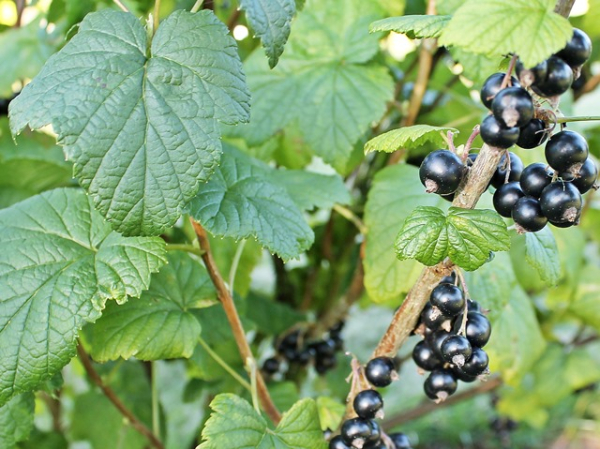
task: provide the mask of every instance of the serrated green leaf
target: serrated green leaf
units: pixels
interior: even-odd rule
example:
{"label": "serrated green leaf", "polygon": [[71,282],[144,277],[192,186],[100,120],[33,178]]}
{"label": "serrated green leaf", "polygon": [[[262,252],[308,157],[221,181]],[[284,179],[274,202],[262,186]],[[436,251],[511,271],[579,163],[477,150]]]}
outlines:
{"label": "serrated green leaf", "polygon": [[491,57],[512,53],[518,54],[524,65],[530,68],[562,48],[572,36],[572,28],[568,20],[553,11],[556,2],[552,0],[515,0],[508,2],[501,0],[468,0],[456,11],[440,38],[440,45],[453,45],[474,53],[486,54]]}
{"label": "serrated green leaf", "polygon": [[208,183],[201,187],[199,194],[188,205],[189,212],[197,220],[212,234],[239,239],[254,237],[265,247],[285,259],[297,257],[313,243],[314,235],[297,206],[283,188],[269,180],[270,172],[256,161],[231,147],[227,147],[223,155],[221,165]]}
{"label": "serrated green leaf", "polygon": [[502,58],[498,56],[494,57],[489,57],[485,55],[466,51],[464,49],[457,47],[451,47],[450,52],[455,62],[460,63],[463,68],[461,75],[481,85],[491,74],[501,70]]}
{"label": "serrated green leaf", "polygon": [[164,241],[159,238],[134,237],[126,238],[112,231],[110,227],[93,208],[87,196],[80,189],[57,189],[39,195],[0,211],[0,287],[0,345],[3,349],[0,364],[0,404],[5,403],[12,395],[35,388],[58,372],[74,355],[77,332],[86,323],[98,319],[107,299],[125,301],[128,296],[137,297],[149,285],[151,273],[156,271],[165,261]]}
{"label": "serrated green leaf", "polygon": [[328,429],[336,429],[340,426],[346,410],[346,406],[339,401],[329,397],[323,396],[319,396],[316,401],[318,409],[321,428],[324,431]]}
{"label": "serrated green leaf", "polygon": [[370,32],[389,31],[393,31],[398,33],[405,34],[411,39],[420,38],[434,38],[439,37],[444,28],[446,27],[452,17],[448,15],[408,15],[399,17],[392,17],[374,22],[370,25]]}
{"label": "serrated green leaf", "polygon": [[271,69],[276,66],[279,58],[283,52],[285,44],[289,36],[291,29],[291,21],[296,12],[296,7],[295,0],[240,0],[240,5],[241,9],[246,11],[246,16],[250,25],[255,31],[256,35],[260,38],[268,58]]}
{"label": "serrated green leaf", "polygon": [[443,134],[449,131],[457,132],[456,128],[444,127],[437,127],[426,125],[412,125],[414,126],[405,127],[389,131],[378,136],[372,139],[365,144],[365,154],[375,151],[393,152],[401,148],[416,148],[422,145],[426,142],[432,142],[439,146],[446,146],[447,144]]}
{"label": "serrated green leaf", "polygon": [[425,206],[418,206],[406,219],[396,241],[395,247],[397,255],[400,260],[415,259],[426,265],[434,265],[444,259],[449,254],[449,244],[446,217],[443,211],[435,207]]}
{"label": "serrated green leaf", "polygon": [[281,421],[275,430],[268,429],[266,421],[256,412],[248,402],[232,394],[220,394],[212,401],[210,406],[213,411],[203,430],[202,436],[205,441],[200,445],[198,449],[237,449],[246,448],[269,449],[278,448],[301,449],[326,449],[326,443],[319,425],[317,406],[312,399],[305,399],[298,402],[287,412],[283,416]]}
{"label": "serrated green leaf", "polygon": [[0,408],[0,447],[10,449],[15,447],[17,443],[27,439],[33,427],[34,411],[35,402],[33,393],[24,393],[14,397]]}
{"label": "serrated green leaf", "polygon": [[12,134],[17,134],[28,125],[36,130],[51,123],[69,160],[74,162],[74,174],[93,199],[94,205],[119,232],[128,235],[157,235],[174,224],[184,206],[197,192],[201,182],[206,181],[218,163],[221,147],[218,122],[233,124],[248,119],[249,99],[235,42],[227,33],[227,28],[209,10],[193,14],[179,9],[162,21],[148,49],[146,30],[134,15],[118,11],[104,10],[87,15],[80,26],[78,34],[58,53],[49,60],[40,73],[10,105]]}
{"label": "serrated green leaf", "polygon": [[542,279],[550,286],[555,286],[561,278],[561,265],[558,253],[558,249],[555,238],[550,229],[546,227],[540,231],[534,233],[530,232],[525,234],[526,246],[526,260],[538,273]]}
{"label": "serrated green leaf", "polygon": [[123,358],[135,357],[140,360],[154,360],[185,357],[189,358],[193,352],[202,328],[190,310],[204,307],[207,301],[216,300],[216,293],[206,270],[197,260],[192,259],[189,254],[180,252],[170,252],[167,258],[167,264],[156,274],[152,275],[149,289],[139,298],[130,300],[124,304],[109,303],[104,311],[102,317],[93,325],[91,353],[94,360],[101,362]]}

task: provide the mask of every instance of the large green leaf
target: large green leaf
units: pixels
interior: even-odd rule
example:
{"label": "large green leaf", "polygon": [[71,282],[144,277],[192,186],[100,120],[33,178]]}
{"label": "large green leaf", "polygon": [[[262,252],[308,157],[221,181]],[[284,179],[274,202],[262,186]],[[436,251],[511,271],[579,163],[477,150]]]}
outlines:
{"label": "large green leaf", "polygon": [[272,170],[233,148],[227,147],[223,155],[221,165],[208,183],[201,187],[200,191],[188,206],[190,214],[201,223],[211,233],[218,236],[233,237],[237,239],[254,237],[264,246],[284,259],[289,259],[298,256],[311,245],[314,239],[314,234],[306,222],[301,212],[284,188],[268,179]]}
{"label": "large green leaf", "polygon": [[499,56],[513,52],[518,54],[524,65],[530,67],[535,65],[562,48],[572,36],[572,28],[567,19],[554,12],[555,0],[513,0],[509,2],[502,0],[468,0],[455,13],[440,37],[440,43],[444,45],[453,45],[468,51],[492,56]]}
{"label": "large green leaf", "polygon": [[74,355],[78,330],[87,322],[97,320],[108,298],[123,302],[129,297],[138,297],[149,285],[151,273],[156,271],[165,261],[163,240],[158,238],[137,237],[125,238],[113,231],[93,208],[84,192],[78,189],[57,189],[39,195],[0,211],[0,295],[0,345],[2,352],[0,363],[0,404],[5,403],[12,395],[35,388],[58,372]]}
{"label": "large green leaf", "polygon": [[211,403],[212,413],[204,428],[202,436],[205,441],[200,445],[199,449],[237,449],[246,448],[269,449],[278,448],[301,449],[326,449],[326,443],[319,425],[319,417],[316,404],[312,399],[305,399],[298,402],[287,412],[283,416],[281,421],[275,430],[270,430],[264,418],[257,413],[248,402],[232,394],[220,394]]}
{"label": "large green leaf", "polygon": [[15,135],[28,125],[35,129],[51,123],[69,160],[74,162],[74,174],[93,199],[94,205],[118,231],[128,235],[157,235],[175,223],[185,205],[197,192],[201,182],[207,180],[218,163],[221,150],[219,122],[233,124],[248,119],[249,99],[235,42],[227,33],[227,28],[209,10],[194,14],[179,9],[162,22],[148,48],[146,30],[133,15],[118,11],[105,10],[88,15],[80,25],[78,34],[58,53],[49,60],[40,73],[10,105],[11,129]]}
{"label": "large green leaf", "polygon": [[33,427],[34,411],[34,395],[31,393],[24,393],[14,397],[4,405],[0,407],[0,448],[13,449],[17,443],[27,439]]}
{"label": "large green leaf", "polygon": [[452,16],[444,15],[409,15],[398,17],[392,17],[374,22],[370,26],[370,32],[387,31],[393,31],[399,33],[406,34],[410,39],[421,38],[435,38],[439,36],[450,20]]}
{"label": "large green leaf", "polygon": [[569,310],[584,322],[600,331],[600,303],[598,299],[600,295],[600,284],[598,281],[600,278],[600,268],[593,265],[587,265],[582,270],[575,294],[573,296],[569,305]]}
{"label": "large green leaf", "polygon": [[261,40],[269,60],[269,65],[272,69],[277,63],[279,58],[283,52],[284,46],[289,36],[291,30],[290,23],[296,11],[295,0],[240,0],[241,9],[245,10],[248,21],[256,34]]}
{"label": "large green leaf", "polygon": [[91,354],[95,360],[102,362],[119,358],[127,359],[133,357],[142,360],[154,360],[185,357],[189,358],[193,352],[201,332],[200,325],[190,310],[206,306],[206,300],[216,300],[216,293],[206,270],[199,262],[186,253],[176,252],[168,254],[166,265],[152,277],[149,289],[139,299],[132,299],[121,306],[113,302],[108,304],[102,316],[93,326]]}
{"label": "large green leaf", "polygon": [[378,136],[372,139],[365,144],[365,153],[376,151],[393,152],[401,148],[416,148],[423,145],[426,142],[432,142],[439,146],[447,146],[443,134],[449,131],[457,132],[456,128],[444,127],[437,127],[426,125],[415,125],[413,126],[405,127],[389,131]]}
{"label": "large green leaf", "polygon": [[526,244],[526,260],[537,271],[540,276],[548,285],[553,286],[557,284],[561,276],[561,265],[555,238],[550,229],[547,227],[540,231],[533,233],[529,232],[525,234]]}

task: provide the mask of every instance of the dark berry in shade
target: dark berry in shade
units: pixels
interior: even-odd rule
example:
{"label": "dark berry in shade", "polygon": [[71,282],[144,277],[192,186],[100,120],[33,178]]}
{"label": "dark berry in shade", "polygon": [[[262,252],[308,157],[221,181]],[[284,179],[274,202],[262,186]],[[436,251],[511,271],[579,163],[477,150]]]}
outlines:
{"label": "dark berry in shade", "polygon": [[481,307],[479,303],[473,300],[469,299],[468,301],[467,299],[468,305],[468,312],[481,312]]}
{"label": "dark berry in shade", "polygon": [[346,444],[343,439],[341,435],[340,435],[333,437],[329,442],[329,449],[351,449],[351,446]]}
{"label": "dark berry in shade", "polygon": [[335,355],[335,342],[331,339],[327,339],[325,340],[321,340],[314,343],[309,346],[315,350],[317,357],[324,357],[331,356]]}
{"label": "dark berry in shade", "polygon": [[[582,195],[591,189],[596,181],[598,176],[598,170],[597,166],[594,161],[589,157],[583,164],[580,168],[576,176],[572,179],[571,183],[579,190]],[[559,175],[564,179],[565,179],[566,174]]]}
{"label": "dark berry in shade", "polygon": [[441,350],[442,355],[445,361],[461,367],[471,357],[472,351],[472,347],[469,341],[464,337],[460,335],[451,335],[442,343]]}
{"label": "dark berry in shade", "polygon": [[432,291],[430,298],[431,304],[439,309],[445,316],[449,318],[457,315],[464,309],[465,301],[462,291],[455,285],[445,283],[443,284],[438,284]]}
{"label": "dark berry in shade", "polygon": [[479,312],[469,311],[467,315],[466,332],[466,337],[473,347],[482,347],[486,345],[490,338],[492,329],[491,324],[487,317]]}
{"label": "dark berry in shade", "polygon": [[568,228],[579,224],[581,214],[579,214],[576,218],[574,222],[567,222],[569,221],[563,222],[555,222],[549,221],[550,224],[558,228]]}
{"label": "dark berry in shade", "polygon": [[320,356],[322,357],[317,356],[315,360],[315,369],[318,374],[324,374],[328,371],[334,368],[337,364],[337,359],[334,354],[333,356]]}
{"label": "dark berry in shade", "polygon": [[[547,61],[545,60],[533,67],[526,70],[520,60],[518,60],[516,66],[517,76],[524,81],[527,87],[533,83],[542,81],[546,79],[548,72],[548,68]],[[523,77],[525,77],[525,72],[527,72],[527,79],[523,80]]]}
{"label": "dark berry in shade", "polygon": [[483,349],[479,348],[474,348],[471,356],[463,366],[459,368],[461,371],[470,376],[477,376],[483,374],[488,368],[489,362],[489,358],[487,354]]}
{"label": "dark berry in shade", "polygon": [[530,232],[536,232],[542,229],[546,226],[548,220],[542,212],[538,199],[528,196],[526,196],[518,200],[513,209],[512,213],[512,217],[516,224],[517,224],[524,230]]}
{"label": "dark berry in shade", "polygon": [[451,369],[453,374],[456,379],[465,382],[469,383],[474,381],[477,380],[477,376],[473,376],[465,373],[462,369],[457,367],[458,366],[452,366]]}
{"label": "dark berry in shade", "polygon": [[434,353],[438,358],[443,359],[441,348],[445,340],[452,335],[447,331],[443,329],[440,329],[434,332],[433,332],[425,337],[425,340]]}
{"label": "dark berry in shade", "polygon": [[559,57],[572,67],[577,67],[583,65],[590,57],[592,50],[592,43],[588,35],[578,28],[573,28],[573,35],[571,39],[563,49],[555,55]]}
{"label": "dark berry in shade", "polygon": [[[501,87],[506,74],[502,73],[495,73],[488,77],[484,83],[482,88],[480,92],[480,97],[482,102],[486,108],[491,109],[494,98],[501,90]],[[511,76],[511,85],[514,86],[519,87],[520,85],[517,79],[513,76]]]}
{"label": "dark berry in shade", "polygon": [[510,182],[519,181],[523,170],[524,166],[520,158],[514,152],[509,152],[510,162],[510,172],[508,176],[508,181],[506,181],[507,175],[507,169],[506,154],[503,154],[493,175],[490,183],[495,187],[498,188],[506,182]]}
{"label": "dark berry in shade", "polygon": [[433,306],[429,301],[424,308],[421,314],[421,321],[428,329],[433,330],[437,330],[448,317],[443,314],[441,310]]}
{"label": "dark berry in shade", "polygon": [[395,447],[395,449],[411,449],[411,447],[410,442],[408,438],[404,433],[399,432],[397,433],[393,433],[388,435]]}
{"label": "dark berry in shade", "polygon": [[421,182],[425,186],[428,193],[436,193],[442,195],[451,194],[458,188],[462,179],[465,169],[462,160],[455,154],[448,150],[436,150],[427,155],[421,164],[419,172]]}
{"label": "dark berry in shade", "polygon": [[546,129],[544,121],[534,118],[525,125],[520,128],[520,134],[517,143],[518,146],[525,149],[532,149],[544,143],[547,139],[549,134]]}
{"label": "dark berry in shade", "polygon": [[308,364],[312,358],[314,352],[309,349],[310,348],[307,348],[303,349],[297,353],[297,357],[293,360],[294,362],[304,366]]}
{"label": "dark berry in shade", "polygon": [[566,222],[575,222],[579,216],[582,205],[582,198],[580,192],[572,183],[559,181],[550,184],[544,189],[539,199],[542,212],[550,221],[559,223]]}
{"label": "dark berry in shade", "polygon": [[380,440],[378,442],[374,443],[373,444],[369,443],[364,446],[363,445],[363,449],[388,449],[386,445]]}
{"label": "dark berry in shade", "polygon": [[371,419],[376,418],[374,417],[382,418],[383,408],[384,403],[381,396],[376,390],[363,390],[356,395],[353,402],[354,410],[360,418]]}
{"label": "dark berry in shade", "polygon": [[534,163],[525,167],[521,175],[520,182],[521,188],[526,195],[536,198],[539,198],[544,188],[551,183],[553,174],[544,163]]}
{"label": "dark berry in shade", "polygon": [[579,134],[573,131],[568,130],[564,130],[552,136],[546,145],[545,150],[545,156],[547,161],[550,166],[559,172],[566,172],[571,170],[577,164],[583,164],[588,157],[589,153],[589,148],[585,139]]}
{"label": "dark berry in shade", "polygon": [[559,57],[555,56],[551,56],[547,61],[547,66],[548,70],[547,77],[543,80],[537,81],[530,86],[535,93],[542,97],[549,97],[561,95],[567,91],[571,87],[573,80],[573,71],[571,67]]}
{"label": "dark berry in shade", "polygon": [[283,353],[287,349],[291,349],[296,350],[298,346],[300,335],[300,331],[296,330],[286,335],[280,342],[278,346],[278,350]]}
{"label": "dark berry in shade", "polygon": [[516,143],[519,137],[520,130],[518,127],[506,128],[492,115],[488,115],[481,123],[480,130],[482,140],[487,144],[493,147],[506,149],[510,147]]}
{"label": "dark berry in shade", "polygon": [[495,118],[507,127],[520,127],[524,126],[533,118],[534,110],[533,101],[530,94],[524,89],[520,87],[507,87],[499,92],[494,99],[492,103],[492,111]]}
{"label": "dark berry in shade", "polygon": [[437,356],[426,342],[423,340],[416,344],[413,350],[412,355],[413,359],[418,367],[422,369],[427,371],[431,371],[443,367],[444,362]]}
{"label": "dark berry in shade", "polygon": [[365,375],[367,379],[373,386],[380,387],[385,387],[391,384],[397,375],[394,362],[390,357],[377,357],[368,362],[365,368]]}
{"label": "dark berry in shade", "polygon": [[510,182],[499,187],[495,192],[493,196],[493,204],[495,209],[501,216],[510,218],[512,213],[512,209],[518,200],[525,195],[518,182]]}
{"label": "dark berry in shade", "polygon": [[345,421],[342,426],[341,431],[342,440],[348,445],[353,446],[353,442],[356,447],[362,447],[372,434],[372,428],[370,420],[368,420],[361,418],[353,418]]}
{"label": "dark berry in shade", "polygon": [[379,423],[372,419],[369,421],[371,428],[371,435],[367,438],[366,443],[363,448],[367,449],[373,447],[381,442],[381,429]]}
{"label": "dark berry in shade", "polygon": [[424,384],[424,390],[426,394],[430,399],[442,401],[444,400],[455,392],[457,388],[457,382],[455,377],[450,370],[442,369],[434,371],[429,375]]}
{"label": "dark berry in shade", "polygon": [[276,373],[279,370],[280,364],[279,360],[275,358],[267,358],[263,363],[263,364],[262,368],[264,372],[271,375]]}

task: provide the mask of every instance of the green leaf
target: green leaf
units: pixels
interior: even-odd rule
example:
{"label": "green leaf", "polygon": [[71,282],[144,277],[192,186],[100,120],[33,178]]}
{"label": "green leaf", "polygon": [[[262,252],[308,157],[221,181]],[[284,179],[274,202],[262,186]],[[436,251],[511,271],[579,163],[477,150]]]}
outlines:
{"label": "green leaf", "polygon": [[533,233],[528,231],[525,235],[526,243],[526,260],[537,271],[541,278],[550,286],[556,286],[561,277],[561,265],[555,238],[550,229],[546,227],[540,231]]}
{"label": "green leaf", "polygon": [[298,256],[312,245],[315,236],[297,206],[283,188],[269,180],[270,171],[239,151],[228,147],[222,157],[221,165],[208,183],[202,186],[198,195],[188,205],[189,213],[214,235],[241,239],[253,236],[264,246],[284,259],[290,259]]}
{"label": "green leaf", "polygon": [[451,47],[450,52],[455,62],[460,63],[463,68],[461,75],[475,82],[481,86],[491,74],[503,70],[501,69],[502,61],[502,57],[497,56],[493,57],[489,57],[485,55],[466,51],[458,47]]}
{"label": "green leaf", "polygon": [[246,317],[257,325],[258,329],[270,335],[276,335],[284,332],[296,324],[307,320],[306,314],[299,312],[288,305],[278,302],[256,295],[252,295],[247,299],[251,305],[247,310]]}
{"label": "green leaf", "polygon": [[440,45],[454,45],[470,52],[484,54],[492,57],[515,52],[526,67],[531,67],[563,48],[572,35],[572,28],[568,20],[554,12],[555,0],[515,0],[508,2],[501,0],[469,0],[458,9],[440,37]]}
{"label": "green leaf", "polygon": [[401,148],[416,148],[421,146],[427,142],[432,142],[436,145],[442,147],[448,145],[443,135],[449,131],[457,132],[456,128],[444,127],[437,127],[426,125],[412,125],[414,126],[405,127],[389,131],[378,136],[372,139],[365,144],[365,154],[375,151],[393,152]]}
{"label": "green leaf", "polygon": [[27,439],[33,427],[34,411],[35,400],[33,393],[24,393],[14,397],[4,405],[0,407],[0,447],[9,449],[15,447],[16,443]]}
{"label": "green leaf", "polygon": [[443,15],[448,14],[452,14],[467,0],[438,0],[436,3],[437,13]]}
{"label": "green leaf", "polygon": [[154,360],[185,357],[189,358],[193,352],[201,332],[200,325],[192,313],[192,309],[201,308],[216,298],[216,293],[206,270],[197,260],[192,259],[189,254],[180,252],[169,252],[166,263],[157,274],[153,274],[149,288],[139,299],[131,299],[123,305],[109,302],[102,316],[92,328],[92,341],[91,354],[94,360],[101,362],[123,358],[135,357],[140,360]]}
{"label": "green leaf", "polygon": [[179,9],[162,21],[148,49],[146,31],[134,15],[118,11],[104,10],[86,16],[76,36],[58,53],[49,60],[40,73],[10,105],[11,131],[16,135],[28,125],[35,129],[51,124],[69,160],[74,161],[74,175],[91,196],[95,206],[118,231],[128,235],[157,235],[174,224],[185,204],[196,194],[201,183],[207,180],[218,163],[221,150],[219,122],[231,124],[248,120],[249,100],[235,43],[227,34],[227,28],[209,10],[194,14]]}
{"label": "green leaf", "polygon": [[252,407],[248,402],[232,394],[220,394],[212,401],[210,406],[213,411],[202,432],[202,436],[205,441],[200,445],[198,449],[235,449],[248,448],[267,449],[278,448],[301,449],[326,449],[326,443],[319,425],[319,419],[316,403],[311,399],[305,399],[298,402],[287,412],[283,416],[281,421],[275,430],[268,429],[266,421]]}
{"label": "green leaf", "polygon": [[337,429],[340,425],[344,416],[346,409],[345,405],[338,401],[332,398],[324,396],[319,396],[316,401],[319,413],[319,417],[321,428],[324,431],[328,429]]}
{"label": "green leaf", "polygon": [[451,207],[447,218],[440,209],[428,206],[418,206],[406,220],[397,238],[395,246],[399,260],[416,259],[426,265],[432,266],[440,262],[447,257],[460,267],[470,271],[476,270],[488,260],[491,251],[497,251],[508,250],[510,246],[510,238],[504,222],[496,212],[489,210],[470,210]]}
{"label": "green leaf", "polygon": [[284,46],[289,36],[291,29],[291,21],[296,12],[296,7],[295,0],[240,0],[240,5],[241,9],[245,10],[248,21],[251,27],[255,30],[256,34],[261,40],[269,61],[269,66],[272,68],[276,66],[279,58],[283,52]]}
{"label": "green leaf", "polygon": [[393,31],[398,33],[405,34],[411,39],[420,38],[434,38],[439,37],[441,33],[452,17],[448,15],[409,15],[398,17],[392,17],[374,22],[370,25],[370,32],[389,31]]}
{"label": "green leaf", "polygon": [[57,189],[39,195],[0,211],[0,287],[0,345],[3,349],[3,356],[0,362],[0,405],[14,394],[34,389],[58,372],[74,355],[78,330],[86,323],[98,319],[107,299],[124,301],[129,297],[138,297],[149,285],[151,273],[156,271],[165,261],[163,240],[159,238],[136,237],[126,238],[112,231],[110,227],[93,208],[84,192],[77,189]]}
{"label": "green leaf", "polygon": [[588,265],[582,268],[581,276],[577,285],[577,289],[573,298],[569,306],[569,311],[579,318],[585,323],[600,331],[600,302],[597,300],[600,295],[600,284],[598,281],[600,278],[600,268],[593,265]]}

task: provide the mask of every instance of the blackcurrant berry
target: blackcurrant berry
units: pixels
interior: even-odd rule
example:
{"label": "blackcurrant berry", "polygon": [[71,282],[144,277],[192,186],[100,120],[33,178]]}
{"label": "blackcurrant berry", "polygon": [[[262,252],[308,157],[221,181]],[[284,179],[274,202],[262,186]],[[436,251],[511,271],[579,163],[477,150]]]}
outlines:
{"label": "blackcurrant berry", "polygon": [[329,357],[335,355],[335,342],[331,339],[327,339],[325,340],[320,340],[316,342],[312,343],[310,347],[314,349],[317,357]]}
{"label": "blackcurrant berry", "polygon": [[519,182],[508,182],[510,183],[504,184],[497,189],[493,196],[493,204],[496,211],[503,217],[511,217],[513,207],[518,200],[525,195],[520,186]]}
{"label": "blackcurrant berry", "polygon": [[558,228],[568,228],[576,225],[579,224],[580,217],[580,213],[575,220],[574,222],[568,222],[570,221],[562,222],[553,222],[549,220],[549,223],[554,226]]}
{"label": "blackcurrant berry", "polygon": [[546,78],[542,80],[536,80],[531,86],[533,91],[540,96],[545,97],[549,97],[561,95],[569,89],[573,81],[573,72],[570,66],[560,58],[552,55],[547,61],[548,74]]}
{"label": "blackcurrant berry", "polygon": [[428,329],[433,330],[437,330],[448,317],[443,314],[441,310],[433,306],[429,301],[424,308],[421,314],[421,321]]}
{"label": "blackcurrant berry", "polygon": [[551,171],[547,169],[546,165],[541,163],[534,163],[526,166],[521,175],[520,182],[521,188],[526,195],[536,198],[539,198],[544,188],[551,183],[553,175]]}
{"label": "blackcurrant berry", "polygon": [[345,421],[342,426],[341,431],[341,436],[345,444],[361,449],[372,434],[372,428],[370,420],[368,420],[361,418],[353,418]]}
{"label": "blackcurrant berry", "polygon": [[[456,272],[452,271],[450,275],[444,277],[440,280],[440,284],[443,283],[447,283],[454,284],[456,281]],[[469,157],[471,156],[470,154]]]}
{"label": "blackcurrant berry", "polygon": [[417,366],[426,371],[431,371],[443,367],[443,361],[438,357],[435,354],[428,344],[424,341],[419,341],[415,346],[413,350],[412,356]]}
{"label": "blackcurrant berry", "polygon": [[288,349],[297,350],[300,336],[300,331],[296,330],[284,336],[284,337],[280,342],[278,346],[278,352],[284,353]]}
{"label": "blackcurrant berry", "polygon": [[442,345],[446,339],[452,335],[447,331],[443,329],[440,329],[426,336],[426,341],[428,345],[439,359],[443,359],[442,352]]}
{"label": "blackcurrant berry", "polygon": [[441,195],[452,194],[459,186],[463,176],[465,168],[460,158],[455,154],[447,150],[437,150],[430,153],[423,161],[420,167],[419,173],[421,182],[425,186],[428,193],[436,193]]}
{"label": "blackcurrant berry", "polygon": [[[491,109],[494,98],[500,91],[505,75],[504,73],[496,73],[489,76],[484,83],[480,93],[480,97],[482,102],[486,108]],[[511,76],[511,85],[514,87],[520,87],[518,80],[513,76]]]}
{"label": "blackcurrant berry", "polygon": [[448,318],[455,316],[463,310],[465,305],[465,300],[462,291],[456,286],[452,284],[438,284],[432,291],[430,298],[431,304],[436,307]]}
{"label": "blackcurrant berry", "polygon": [[528,87],[535,83],[544,81],[547,77],[548,72],[548,68],[547,61],[543,61],[532,68],[526,69],[523,65],[520,60],[517,62],[516,69],[517,75],[520,80],[524,82],[524,87]]}
{"label": "blackcurrant berry", "polygon": [[520,128],[520,134],[517,143],[518,146],[525,149],[532,149],[544,143],[548,137],[548,133],[546,130],[545,122],[539,119],[534,118],[525,125]]}
{"label": "blackcurrant berry", "polygon": [[565,172],[569,171],[578,164],[583,164],[588,157],[589,153],[589,148],[585,139],[577,133],[569,130],[564,130],[552,136],[546,145],[545,150],[545,156],[547,161],[550,166],[559,172]]}
{"label": "blackcurrant berry", "polygon": [[315,362],[315,369],[318,374],[324,374],[328,371],[334,368],[337,364],[337,359],[335,355],[331,356],[320,356],[322,357],[317,356]]}
{"label": "blackcurrant berry", "polygon": [[376,418],[383,418],[383,400],[380,394],[374,390],[363,390],[356,395],[354,399],[353,406],[355,411],[360,418],[371,419]]}
{"label": "blackcurrant berry", "polygon": [[502,90],[497,94],[492,103],[492,111],[495,118],[507,127],[520,127],[524,126],[533,118],[534,110],[533,101],[530,94],[524,89],[520,87],[509,87]]}
{"label": "blackcurrant berry", "polygon": [[385,387],[391,384],[391,383],[397,376],[394,361],[388,357],[378,357],[369,361],[365,368],[365,375],[368,381],[373,385],[377,387]]}
{"label": "blackcurrant berry", "polygon": [[473,300],[470,299],[469,298],[467,308],[468,306],[468,312],[481,312],[481,307],[479,303]]}
{"label": "blackcurrant berry", "polygon": [[543,213],[550,221],[562,223],[563,222],[575,222],[579,215],[582,205],[582,198],[578,189],[571,183],[560,181],[551,184],[544,189],[540,198],[540,205]]}
{"label": "blackcurrant berry", "polygon": [[279,370],[280,364],[279,360],[275,358],[267,358],[263,363],[263,364],[262,368],[264,372],[271,375],[276,373]]}
{"label": "blackcurrant berry", "polygon": [[456,367],[458,366],[452,366],[451,369],[454,377],[458,380],[469,383],[473,382],[477,380],[477,376],[473,376],[465,373],[461,370],[463,369]]}
{"label": "blackcurrant berry", "polygon": [[535,198],[527,196],[518,200],[513,209],[512,213],[512,217],[516,224],[517,224],[526,231],[531,232],[537,232],[546,226],[548,220],[542,212],[539,201]]}
{"label": "blackcurrant berry", "polygon": [[493,147],[500,148],[508,148],[515,144],[518,141],[520,129],[518,127],[506,128],[492,115],[490,115],[481,122],[480,131],[482,140],[487,144]]}
{"label": "blackcurrant berry", "polygon": [[346,444],[343,439],[341,435],[340,435],[333,437],[329,442],[329,449],[351,449],[351,446]]}
{"label": "blackcurrant berry", "polygon": [[491,335],[491,324],[487,317],[479,312],[469,311],[467,315],[466,332],[466,337],[473,347],[482,347],[486,345]]}
{"label": "blackcurrant berry", "polygon": [[477,376],[483,374],[487,370],[489,363],[489,358],[487,354],[483,349],[479,348],[473,348],[472,354],[470,358],[460,369],[466,374],[472,376]]}
{"label": "blackcurrant berry", "polygon": [[456,378],[450,370],[442,369],[434,371],[429,375],[424,384],[424,391],[429,398],[434,400],[443,401],[455,392],[457,388]]}
{"label": "blackcurrant berry", "polygon": [[555,55],[559,57],[572,67],[577,67],[583,65],[589,58],[592,51],[592,43],[588,35],[578,28],[574,28],[574,32],[572,38],[562,50]]}
{"label": "blackcurrant berry", "polygon": [[[574,177],[572,175],[572,184],[577,187],[581,194],[583,194],[590,190],[596,182],[598,175],[598,169],[595,163],[589,156],[580,168],[578,172]],[[560,175],[563,179],[567,179],[570,175],[570,174],[561,173]]]}
{"label": "blackcurrant berry", "polygon": [[380,426],[377,421],[370,419],[369,423],[371,427],[371,435],[366,440],[364,448],[367,449],[374,447],[381,442],[381,430]]}
{"label": "blackcurrant berry", "polygon": [[471,357],[472,351],[472,347],[469,341],[464,337],[460,335],[450,335],[443,343],[441,347],[441,352],[444,360],[449,363],[462,367],[467,360]]}
{"label": "blackcurrant berry", "polygon": [[310,361],[314,353],[309,348],[305,348],[303,349],[297,353],[297,357],[292,361],[303,366],[307,365]]}
{"label": "blackcurrant berry", "polygon": [[393,433],[389,435],[388,435],[395,447],[395,449],[411,449],[411,447],[410,442],[408,438],[404,433],[399,432],[397,433]]}
{"label": "blackcurrant berry", "polygon": [[491,184],[495,187],[498,188],[506,182],[510,182],[519,181],[524,166],[520,158],[515,153],[509,152],[510,160],[510,172],[508,176],[508,181],[506,181],[508,166],[505,153],[503,154],[498,164],[495,172],[491,180]]}

